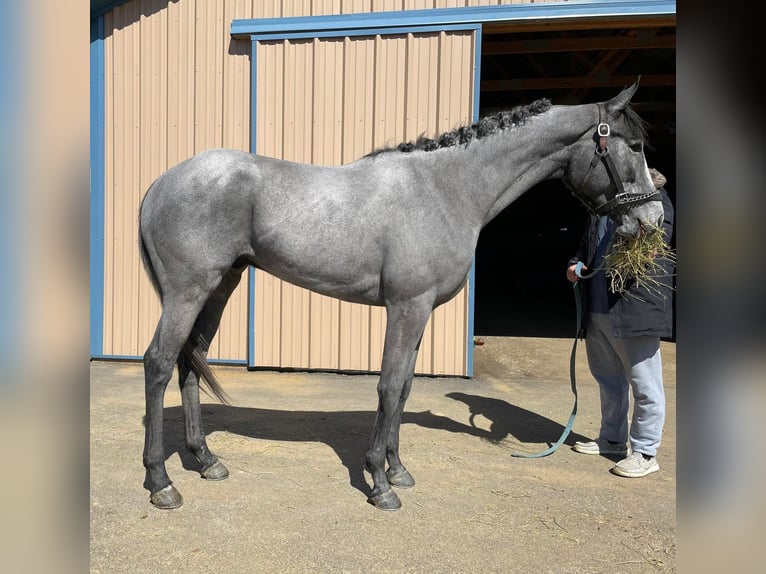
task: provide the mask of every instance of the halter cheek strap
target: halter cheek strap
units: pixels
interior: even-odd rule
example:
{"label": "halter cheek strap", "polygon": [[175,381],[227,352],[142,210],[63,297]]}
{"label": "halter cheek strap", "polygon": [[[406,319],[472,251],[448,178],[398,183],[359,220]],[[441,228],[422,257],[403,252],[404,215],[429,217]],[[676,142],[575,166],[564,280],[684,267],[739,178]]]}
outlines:
{"label": "halter cheek strap", "polygon": [[[658,190],[642,194],[633,194],[626,192],[618,171],[609,153],[607,143],[611,133],[610,127],[606,121],[606,114],[603,104],[598,104],[599,118],[597,129],[598,142],[595,149],[594,154],[587,171],[574,195],[583,202],[589,211],[598,215],[608,214],[618,208],[633,204],[641,203],[651,200],[660,195]],[[603,193],[589,202],[580,192],[593,170],[599,162],[603,162],[611,180],[614,184],[616,190],[613,198],[608,201]]]}

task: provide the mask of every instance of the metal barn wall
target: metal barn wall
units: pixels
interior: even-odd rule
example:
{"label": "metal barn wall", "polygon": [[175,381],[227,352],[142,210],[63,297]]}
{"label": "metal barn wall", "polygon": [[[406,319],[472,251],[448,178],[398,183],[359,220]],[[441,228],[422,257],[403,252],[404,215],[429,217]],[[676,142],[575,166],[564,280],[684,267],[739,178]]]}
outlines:
{"label": "metal barn wall", "polygon": [[[93,148],[91,236],[91,356],[139,358],[147,347],[161,310],[140,263],[137,232],[138,205],[150,183],[167,168],[206,148],[223,146],[248,150],[257,147],[260,153],[324,164],[346,163],[380,145],[396,143],[425,133],[438,133],[471,118],[472,34],[452,32],[434,34],[261,42],[256,94],[251,93],[250,37],[232,38],[232,21],[326,15],[324,30],[331,15],[464,7],[474,22],[506,21],[508,12],[491,6],[546,3],[511,0],[138,0],[131,0],[91,14],[91,96],[97,116],[92,121]],[[305,293],[258,272],[252,286],[247,275],[229,303],[210,353],[211,358],[265,366],[373,370],[378,369],[385,319],[381,309],[369,309]],[[435,313],[426,331],[417,371],[423,373],[471,374],[465,360],[466,292]],[[550,13],[565,17],[619,14],[624,4],[595,1],[552,6]],[[675,13],[675,3],[629,2],[628,13]],[[392,12],[375,21],[409,26],[430,24],[422,11],[402,17]],[[251,103],[258,98],[255,140],[251,141]],[[461,11],[441,10],[452,23],[467,22]],[[250,295],[259,312],[248,334]]]}
{"label": "metal barn wall", "polygon": [[[250,93],[249,42],[231,41],[228,31],[232,19],[251,16],[251,2],[225,0],[171,2],[156,0],[133,0],[115,8],[104,16],[105,40],[105,214],[103,354],[109,356],[141,356],[148,345],[160,313],[159,301],[141,265],[138,248],[138,212],[140,201],[153,180],[166,169],[202,150],[222,146],[248,150],[250,146]],[[247,289],[243,283],[233,295],[222,320],[221,330],[212,343],[210,357],[244,362],[247,358]]]}
{"label": "metal barn wall", "polygon": [[[101,274],[103,314],[100,349],[94,355],[108,357],[141,357],[150,340],[160,313],[159,302],[142,268],[138,250],[137,217],[140,201],[152,181],[169,167],[201,150],[221,146],[250,150],[250,43],[230,38],[232,20],[520,3],[498,0],[340,0],[321,2],[302,0],[130,0],[103,14],[104,91],[104,256],[94,271]],[[264,59],[273,58],[275,69],[261,68],[264,74],[285,73],[285,64],[295,64],[289,78],[298,90],[284,91],[282,115],[272,117],[259,105],[259,131],[272,122],[273,136],[259,137],[261,153],[329,164],[348,162],[376,146],[450,128],[470,118],[469,38],[464,34],[419,38],[331,40],[296,42],[287,47],[264,47]],[[279,323],[273,318],[258,326],[255,364],[326,368],[377,369],[384,320],[379,314],[332,301],[308,305],[316,296],[294,293],[280,286]],[[464,343],[444,334],[459,331],[464,320],[465,303],[439,310],[429,326],[418,366],[418,372],[464,373]],[[238,362],[248,361],[248,279],[246,275],[227,307],[218,334],[212,343],[209,357]],[[309,102],[299,82],[327,77],[318,100]],[[295,138],[290,123],[306,122],[308,117],[313,124],[310,139]],[[306,319],[317,314],[317,306],[340,317],[338,324]],[[381,47],[380,59],[373,64],[370,48],[376,41]],[[345,65],[343,94],[333,79]],[[305,313],[282,315],[288,303],[295,308],[305,306]],[[258,297],[263,297],[270,279],[259,277]],[[286,138],[281,149],[267,147],[278,137]],[[309,330],[310,335],[293,336],[297,328]],[[434,105],[438,86],[438,118]],[[258,79],[259,91],[269,86]]]}
{"label": "metal barn wall", "polygon": [[[472,117],[474,58],[474,31],[453,31],[435,33],[291,40],[257,44],[257,86],[256,149],[259,154],[307,163],[337,165],[348,163],[379,147],[417,138],[421,134],[437,134],[469,121]],[[259,270],[255,279],[255,364],[259,366],[375,371],[380,369],[386,320],[384,309],[337,301],[291,285]],[[426,328],[416,368],[417,373],[467,375],[466,354],[468,299],[465,287],[455,298],[435,311]]]}

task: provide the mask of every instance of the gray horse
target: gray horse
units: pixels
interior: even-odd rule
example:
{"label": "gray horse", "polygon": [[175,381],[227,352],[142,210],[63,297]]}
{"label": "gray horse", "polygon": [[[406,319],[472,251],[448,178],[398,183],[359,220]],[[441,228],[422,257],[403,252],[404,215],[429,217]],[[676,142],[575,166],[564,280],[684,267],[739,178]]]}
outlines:
{"label": "gray horse", "polygon": [[209,344],[217,330],[226,303],[249,264],[299,286],[346,301],[386,307],[387,324],[378,391],[377,415],[365,461],[374,484],[369,500],[377,509],[396,510],[402,505],[392,487],[410,487],[415,483],[399,457],[399,432],[404,406],[409,394],[422,333],[432,310],[456,295],[466,282],[481,229],[519,196],[543,180],[559,179],[593,211],[609,214],[619,223],[617,232],[627,237],[661,223],[662,205],[656,198],[643,151],[645,129],[629,103],[639,82],[605,103],[555,107],[546,99],[486,118],[432,140],[428,138],[373,153],[341,167],[320,167],[283,161],[231,150],[208,150],[168,170],[152,184],[140,206],[140,241],[144,264],[162,301],[162,316],[144,357],[146,405],[144,463],[151,503],[160,508],[180,507],[183,500],[166,473],[162,431],[164,392],[177,364],[179,370],[187,446],[199,461],[204,479],[224,480],[229,472],[207,447],[198,396],[200,378],[221,401],[227,399],[206,361]]}

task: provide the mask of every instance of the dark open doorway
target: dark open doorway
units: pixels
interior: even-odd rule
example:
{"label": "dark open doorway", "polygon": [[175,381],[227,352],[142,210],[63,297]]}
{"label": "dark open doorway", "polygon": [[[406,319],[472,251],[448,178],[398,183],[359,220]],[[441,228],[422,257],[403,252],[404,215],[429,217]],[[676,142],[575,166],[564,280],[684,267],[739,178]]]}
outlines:
{"label": "dark open doorway", "polygon": [[[675,204],[675,19],[662,18],[627,21],[610,21],[569,24],[570,29],[556,29],[540,24],[504,24],[485,27],[482,45],[480,116],[547,96],[555,104],[575,104],[607,100],[641,76],[640,86],[632,103],[648,124],[649,139],[646,154],[649,165],[658,169],[668,178],[667,191]],[[479,336],[573,337],[575,329],[575,307],[571,284],[565,278],[566,263],[575,252],[586,223],[587,213],[580,203],[558,182],[546,182],[529,191],[502,213],[481,232],[476,254],[475,307],[474,333]]]}
{"label": "dark open doorway", "polygon": [[578,201],[558,182],[546,182],[533,188],[503,212],[482,231],[476,253],[476,280],[475,331],[476,335],[505,336],[567,337],[574,335],[575,327],[574,302],[571,284],[566,279],[564,271],[567,261],[574,253],[585,223],[585,212]]}

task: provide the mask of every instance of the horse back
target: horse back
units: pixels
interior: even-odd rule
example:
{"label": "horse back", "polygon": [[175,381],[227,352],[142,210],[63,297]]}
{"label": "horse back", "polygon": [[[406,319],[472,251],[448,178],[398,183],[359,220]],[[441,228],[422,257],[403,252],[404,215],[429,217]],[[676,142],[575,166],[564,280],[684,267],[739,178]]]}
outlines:
{"label": "horse back", "polygon": [[440,231],[440,219],[424,193],[412,190],[413,169],[384,159],[366,159],[340,167],[322,167],[279,160],[233,150],[212,150],[202,153],[167,171],[151,188],[142,211],[142,225],[160,248],[172,253],[174,259],[223,267],[243,258],[255,266],[299,286],[349,301],[379,305],[384,304],[384,289],[415,293],[423,283],[420,276],[427,273],[433,286],[434,274],[444,276],[451,289],[460,278],[451,277],[454,268],[462,270],[466,262],[445,261],[443,248],[450,237]]}

